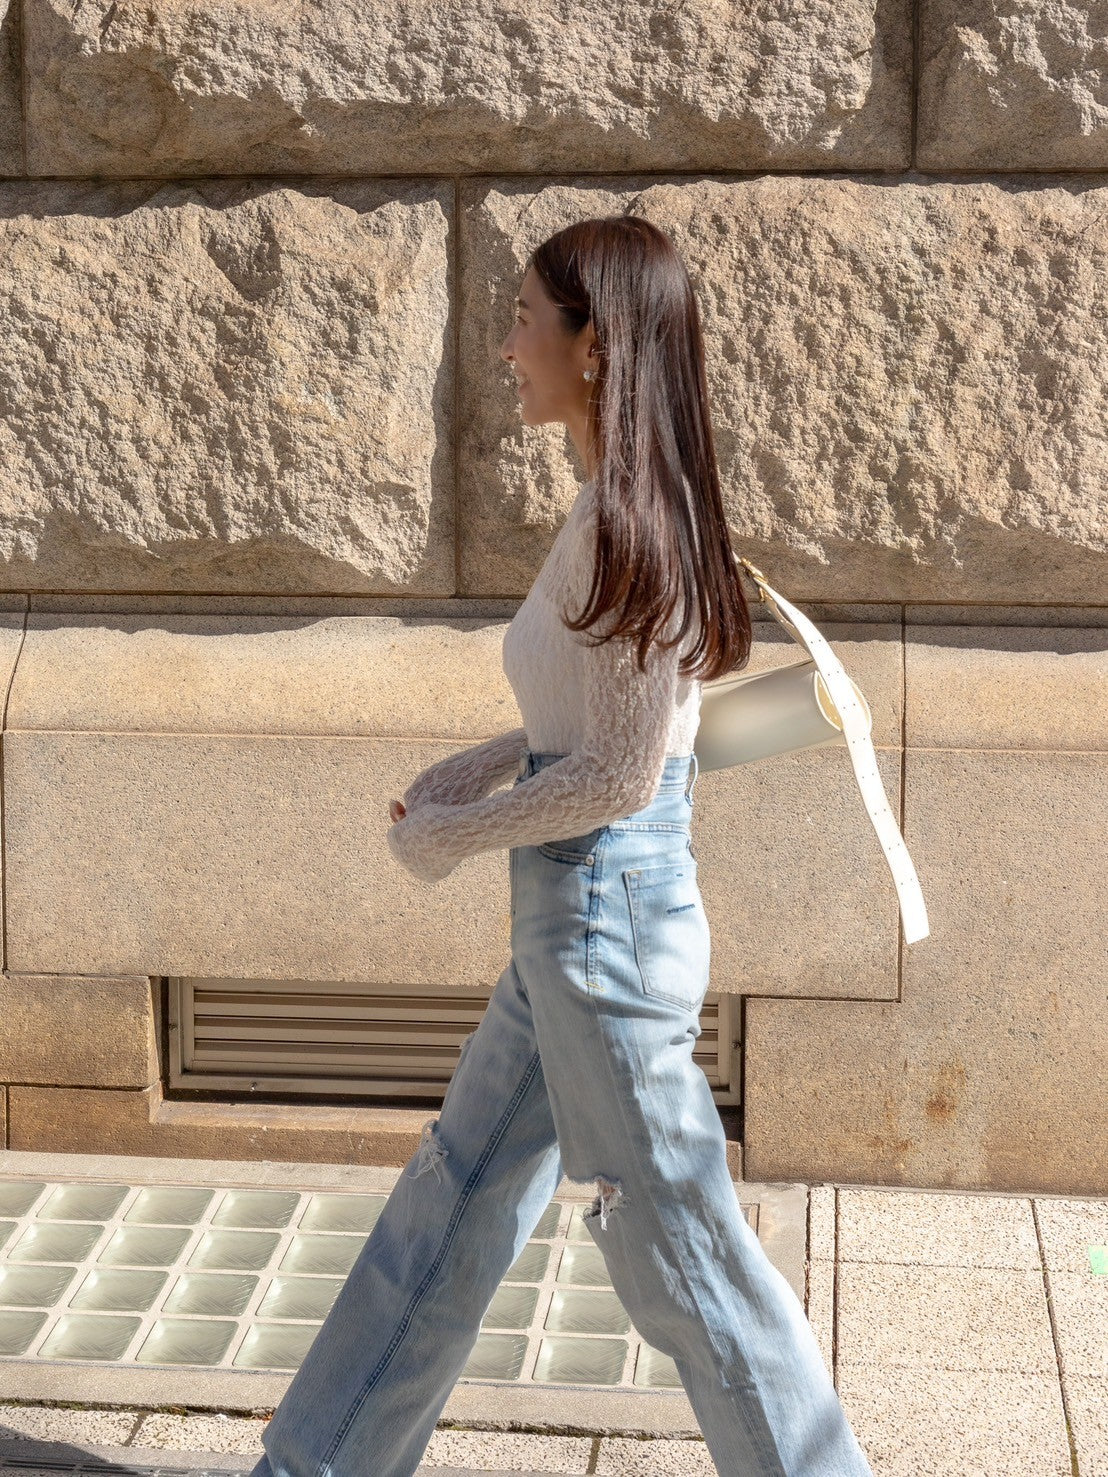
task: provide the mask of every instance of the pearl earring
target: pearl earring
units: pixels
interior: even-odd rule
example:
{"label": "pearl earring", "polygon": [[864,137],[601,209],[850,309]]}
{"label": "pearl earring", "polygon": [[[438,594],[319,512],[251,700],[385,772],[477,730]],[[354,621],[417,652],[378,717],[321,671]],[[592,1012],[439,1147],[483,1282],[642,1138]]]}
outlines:
{"label": "pearl earring", "polygon": [[590,369],[583,372],[583,378],[588,381],[594,380],[595,370]]}

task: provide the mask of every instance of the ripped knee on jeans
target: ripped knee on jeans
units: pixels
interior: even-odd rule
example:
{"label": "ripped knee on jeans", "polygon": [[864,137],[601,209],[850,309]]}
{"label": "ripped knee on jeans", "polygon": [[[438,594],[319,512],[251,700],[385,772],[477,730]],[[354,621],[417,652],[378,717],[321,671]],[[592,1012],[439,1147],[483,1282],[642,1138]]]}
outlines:
{"label": "ripped knee on jeans", "polygon": [[429,1169],[433,1169],[438,1182],[442,1183],[441,1161],[448,1156],[449,1151],[437,1137],[438,1119],[432,1118],[423,1125],[419,1147],[419,1157],[413,1178],[418,1178]]}
{"label": "ripped knee on jeans", "polygon": [[623,1192],[619,1181],[614,1181],[602,1175],[596,1175],[598,1193],[591,1207],[584,1215],[585,1220],[592,1219],[599,1215],[602,1229],[606,1228],[608,1214],[623,1200]]}

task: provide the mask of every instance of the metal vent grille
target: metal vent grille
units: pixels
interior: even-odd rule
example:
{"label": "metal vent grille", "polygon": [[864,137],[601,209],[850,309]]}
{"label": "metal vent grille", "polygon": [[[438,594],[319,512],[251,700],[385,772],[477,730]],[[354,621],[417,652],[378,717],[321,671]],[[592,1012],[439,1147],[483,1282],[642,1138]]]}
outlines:
{"label": "metal vent grille", "polygon": [[[487,990],[429,990],[425,986],[176,977],[169,979],[170,1087],[283,1092],[310,1095],[362,1095],[366,1097],[433,1097],[444,1092],[457,1062],[462,1042],[479,1024],[491,992]],[[732,1082],[736,1047],[737,998],[709,993],[700,1014],[701,1033],[693,1055],[707,1075],[718,1105],[737,1105],[740,1099]]]}

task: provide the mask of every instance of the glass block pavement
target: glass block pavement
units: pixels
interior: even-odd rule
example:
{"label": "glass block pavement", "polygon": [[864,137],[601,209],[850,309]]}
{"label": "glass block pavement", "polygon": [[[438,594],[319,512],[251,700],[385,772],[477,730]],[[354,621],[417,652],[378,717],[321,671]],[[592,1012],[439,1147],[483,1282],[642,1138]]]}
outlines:
{"label": "glass block pavement", "polygon": [[[303,1358],[388,1197],[372,1193],[32,1181],[0,1178],[0,1358],[294,1372]],[[581,1219],[588,1203],[554,1199],[494,1296],[461,1379],[631,1389],[681,1388],[674,1362],[640,1338],[608,1280],[603,1258]],[[757,1204],[741,1207],[756,1232]]]}

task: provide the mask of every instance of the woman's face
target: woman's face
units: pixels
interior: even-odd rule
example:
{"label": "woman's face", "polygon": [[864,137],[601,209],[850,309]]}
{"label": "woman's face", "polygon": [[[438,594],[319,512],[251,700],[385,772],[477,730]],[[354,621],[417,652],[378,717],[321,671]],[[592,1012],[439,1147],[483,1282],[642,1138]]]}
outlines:
{"label": "woman's face", "polygon": [[526,424],[537,425],[559,420],[572,427],[583,423],[592,386],[583,376],[584,369],[597,367],[597,357],[589,352],[596,339],[590,324],[575,336],[566,332],[559,310],[548,296],[538,274],[531,267],[525,275],[515,304],[516,314],[513,327],[501,345],[500,356],[513,366],[522,418]]}

